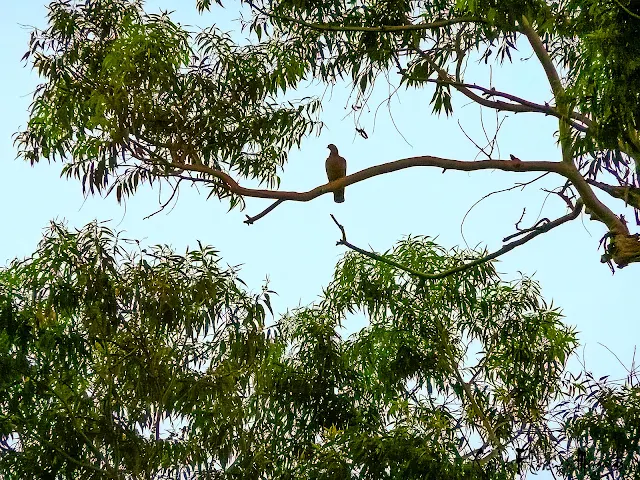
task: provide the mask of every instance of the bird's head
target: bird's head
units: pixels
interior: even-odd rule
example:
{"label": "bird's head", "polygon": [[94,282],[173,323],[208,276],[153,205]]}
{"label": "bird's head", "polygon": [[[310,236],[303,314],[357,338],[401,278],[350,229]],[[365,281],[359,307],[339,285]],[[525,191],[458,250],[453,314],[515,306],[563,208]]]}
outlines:
{"label": "bird's head", "polygon": [[333,144],[329,144],[327,147],[333,155],[334,154],[338,155],[338,150],[336,146]]}

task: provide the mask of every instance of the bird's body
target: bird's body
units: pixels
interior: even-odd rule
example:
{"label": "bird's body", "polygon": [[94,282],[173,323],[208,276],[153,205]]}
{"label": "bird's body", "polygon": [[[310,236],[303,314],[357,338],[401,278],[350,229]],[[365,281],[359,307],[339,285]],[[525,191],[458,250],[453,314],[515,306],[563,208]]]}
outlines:
{"label": "bird's body", "polygon": [[[330,143],[328,146],[330,154],[325,163],[326,171],[328,179],[331,182],[346,176],[346,160],[338,154],[338,150],[336,146]],[[336,203],[340,203],[344,202],[344,199],[345,187],[334,191],[334,200]]]}

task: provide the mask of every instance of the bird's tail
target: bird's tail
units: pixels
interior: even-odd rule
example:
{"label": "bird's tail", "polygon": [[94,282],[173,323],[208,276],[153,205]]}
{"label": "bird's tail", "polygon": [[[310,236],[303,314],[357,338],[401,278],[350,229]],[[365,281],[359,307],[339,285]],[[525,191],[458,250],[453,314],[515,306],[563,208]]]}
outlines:
{"label": "bird's tail", "polygon": [[345,200],[344,193],[345,195],[345,189],[342,189],[334,191],[334,199],[335,203],[343,203]]}

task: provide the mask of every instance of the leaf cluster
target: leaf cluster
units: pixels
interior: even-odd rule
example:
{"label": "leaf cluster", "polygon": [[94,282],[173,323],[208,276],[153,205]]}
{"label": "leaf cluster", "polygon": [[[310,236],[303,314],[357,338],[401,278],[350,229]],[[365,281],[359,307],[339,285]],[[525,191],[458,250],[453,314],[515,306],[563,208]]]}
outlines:
{"label": "leaf cluster", "polygon": [[560,472],[569,478],[584,479],[597,479],[636,478],[640,473],[640,459],[637,454],[640,444],[640,394],[637,383],[637,372],[631,371],[627,381],[620,385],[606,376],[598,379],[587,373],[584,379],[576,378],[571,382],[571,391],[575,392],[570,401],[563,404],[558,413],[563,425],[565,435],[559,440],[561,461]]}
{"label": "leaf cluster", "polygon": [[[328,86],[342,79],[351,83],[355,93],[354,111],[362,111],[376,84],[398,74],[398,83],[409,88],[434,87],[431,102],[435,113],[453,113],[452,90],[464,85],[469,61],[512,61],[525,22],[533,26],[548,53],[551,65],[563,74],[561,89],[554,89],[554,104],[538,103],[538,113],[580,116],[586,123],[561,134],[565,156],[576,160],[582,172],[592,180],[608,171],[622,186],[636,186],[640,141],[638,137],[638,29],[637,7],[628,0],[499,1],[439,0],[433,2],[376,0],[366,1],[264,0],[246,2],[253,16],[245,22],[251,37],[242,45],[213,25],[196,34],[173,22],[169,13],[146,14],[140,2],[125,0],[100,0],[88,2],[55,1],[49,5],[49,28],[33,33],[27,57],[44,80],[35,93],[29,124],[17,137],[21,156],[30,161],[63,159],[65,174],[80,179],[86,192],[114,192],[120,202],[143,184],[166,178],[205,182],[211,190],[210,195],[228,199],[232,207],[244,202],[220,177],[199,171],[185,171],[180,165],[202,165],[233,176],[277,188],[279,169],[286,164],[288,152],[306,136],[320,131],[320,99],[305,97],[301,100],[284,100],[292,94],[298,95],[313,79]],[[490,85],[486,86],[484,101],[496,100]],[[201,11],[212,7],[212,2],[199,1],[196,6]]]}
{"label": "leaf cluster", "polygon": [[[201,164],[257,180],[270,186],[278,185],[277,171],[286,161],[288,150],[320,124],[311,118],[320,105],[312,99],[284,103],[277,100],[278,94],[304,77],[304,69],[292,60],[295,50],[289,52],[275,49],[272,43],[256,47],[235,45],[228,36],[214,26],[193,37],[181,26],[172,22],[168,13],[145,14],[141,3],[124,0],[107,0],[80,3],[60,0],[49,5],[49,28],[33,32],[26,58],[32,57],[33,66],[45,81],[36,90],[28,128],[17,137],[21,156],[33,163],[42,159],[65,161],[64,174],[79,179],[88,193],[115,191],[119,201],[134,193],[140,184],[176,172],[172,164]],[[211,181],[212,194],[230,197],[219,182]],[[240,200],[236,197],[231,197],[232,206]]]}
{"label": "leaf cluster", "polygon": [[4,478],[137,478],[143,474],[178,476],[209,465],[214,455],[226,458],[233,444],[233,430],[242,429],[243,396],[250,383],[247,374],[266,348],[262,330],[266,306],[263,295],[253,296],[245,293],[234,270],[220,268],[216,251],[207,246],[180,256],[161,246],[128,254],[111,230],[94,223],[75,233],[61,226],[53,223],[34,256],[4,268],[0,276],[1,311],[0,340],[1,400],[0,433],[2,453],[0,465]]}

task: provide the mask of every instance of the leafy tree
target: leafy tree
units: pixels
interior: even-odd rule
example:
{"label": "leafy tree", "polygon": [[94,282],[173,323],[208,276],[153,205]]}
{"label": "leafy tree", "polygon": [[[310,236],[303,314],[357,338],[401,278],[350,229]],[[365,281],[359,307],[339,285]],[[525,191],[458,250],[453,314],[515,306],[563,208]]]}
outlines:
{"label": "leafy tree", "polygon": [[[607,226],[602,261],[622,267],[640,260],[640,240],[620,213],[626,204],[634,208],[639,224],[640,190],[638,183],[640,151],[639,123],[640,77],[640,7],[634,0],[509,0],[478,2],[474,0],[401,1],[373,0],[364,2],[276,0],[249,0],[240,3],[252,13],[246,24],[252,41],[240,45],[213,25],[194,35],[171,21],[169,14],[146,14],[139,0],[52,1],[49,8],[49,27],[34,33],[26,55],[44,80],[36,92],[27,129],[17,137],[22,156],[29,161],[64,160],[64,174],[79,179],[87,192],[113,192],[121,201],[146,182],[169,181],[176,190],[182,182],[199,182],[211,187],[211,195],[228,198],[232,207],[247,197],[275,199],[276,203],[246,222],[254,222],[285,201],[309,201],[320,195],[384,173],[417,166],[469,171],[486,169],[550,173],[559,179],[557,192],[572,212],[556,219],[556,225],[577,218],[584,207],[591,218]],[[483,150],[487,160],[461,161],[425,155],[377,165],[303,193],[241,187],[238,182],[251,178],[271,189],[278,186],[278,172],[285,164],[289,150],[321,127],[319,98],[306,98],[298,102],[281,100],[290,92],[303,93],[304,82],[312,79],[329,84],[343,78],[351,79],[359,105],[364,105],[375,83],[394,74],[405,87],[433,89],[433,112],[451,114],[454,91],[491,110],[535,113],[557,119],[561,161],[533,161],[491,158],[493,150]],[[470,60],[510,61],[517,42],[527,43],[547,77],[550,100],[524,99],[494,88],[488,80],[468,80],[466,66]],[[522,238],[507,244],[496,256],[548,230],[550,225],[538,224],[518,233]],[[211,0],[196,0],[198,10],[213,8]]]}
{"label": "leafy tree", "polygon": [[[527,278],[509,284],[500,280],[490,263],[431,282],[355,253],[347,255],[337,267],[335,277],[317,304],[290,312],[269,328],[265,324],[270,292],[265,288],[257,296],[246,292],[235,270],[222,269],[215,251],[205,246],[181,256],[162,246],[127,253],[122,240],[104,226],[93,223],[77,233],[53,223],[34,255],[0,270],[0,450],[0,471],[5,478],[184,478],[515,478],[519,473],[553,467],[557,457],[549,420],[554,402],[563,395],[563,369],[577,342],[573,331],[560,322],[560,313],[542,301],[537,283]],[[469,252],[446,252],[427,238],[407,238],[387,254],[397,261],[416,266],[428,261],[441,271],[462,263]],[[347,339],[340,337],[341,323],[352,313],[366,315],[368,326]]]}
{"label": "leafy tree", "polygon": [[[183,467],[186,473],[191,472],[190,464],[205,464],[204,451],[218,452],[216,456],[228,456],[234,447],[235,435],[244,429],[243,396],[251,384],[249,376],[268,345],[262,330],[268,292],[249,296],[243,289],[235,271],[220,268],[216,251],[206,246],[180,257],[164,246],[128,254],[111,231],[95,223],[74,234],[54,223],[34,256],[2,270],[0,289],[2,310],[0,331],[2,383],[0,418],[3,451],[0,463],[4,478],[121,478],[126,471],[129,478],[142,478]],[[185,429],[165,422],[189,417]]]}
{"label": "leafy tree", "polygon": [[[169,14],[147,14],[140,0],[51,1],[48,28],[34,32],[26,55],[44,80],[36,91],[27,128],[17,136],[21,156],[31,162],[63,160],[63,174],[79,179],[86,193],[113,193],[122,202],[144,183],[169,182],[176,192],[183,182],[204,184],[235,207],[251,196],[277,201],[246,221],[253,224],[285,201],[306,201],[374,176],[417,166],[469,171],[488,169],[555,174],[560,180],[556,193],[567,203],[569,213],[520,231],[493,254],[443,250],[427,238],[410,237],[383,255],[361,249],[342,238],[340,243],[355,251],[343,259],[320,302],[288,313],[268,327],[271,291],[248,292],[234,269],[222,269],[215,250],[202,246],[181,256],[164,246],[128,251],[115,233],[96,223],[74,233],[54,223],[33,256],[0,269],[0,472],[8,478],[508,478],[547,468],[569,478],[637,476],[637,387],[567,381],[563,373],[576,344],[575,332],[560,322],[560,313],[541,299],[538,285],[527,277],[511,284],[499,280],[490,260],[580,215],[583,209],[607,227],[602,260],[621,267],[640,260],[640,238],[631,234],[625,219],[601,200],[607,195],[625,205],[640,209],[638,115],[638,36],[640,8],[633,0],[563,0],[392,2],[248,1],[250,42],[240,45],[214,25],[194,35],[172,21]],[[501,160],[484,150],[487,160],[462,161],[426,155],[384,163],[302,193],[276,189],[290,149],[321,128],[320,99],[282,100],[312,78],[330,85],[342,77],[352,80],[358,104],[365,104],[374,85],[390,74],[409,88],[433,88],[433,113],[453,114],[451,96],[455,91],[491,110],[542,114],[557,119],[561,161]],[[517,42],[527,42],[547,76],[551,99],[547,102],[521,98],[466,79],[468,60],[509,61]],[[340,336],[341,322],[353,315],[364,315],[369,326],[346,340]],[[254,181],[267,189],[241,187],[238,182]],[[213,8],[210,1],[196,0],[198,10]]]}

